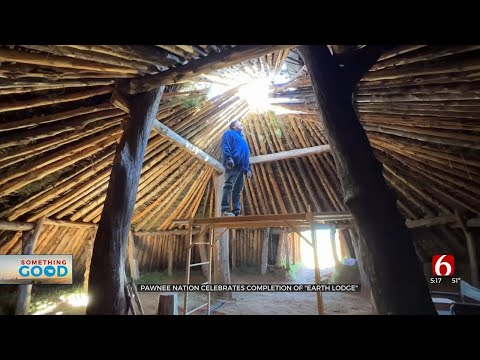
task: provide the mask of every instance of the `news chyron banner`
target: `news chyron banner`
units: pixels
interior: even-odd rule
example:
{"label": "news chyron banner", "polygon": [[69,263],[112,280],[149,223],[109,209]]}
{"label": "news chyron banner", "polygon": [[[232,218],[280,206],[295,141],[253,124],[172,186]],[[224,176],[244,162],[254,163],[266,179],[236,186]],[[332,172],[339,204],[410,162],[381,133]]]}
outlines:
{"label": "news chyron banner", "polygon": [[137,290],[141,292],[226,292],[357,292],[361,291],[361,284],[137,284]]}
{"label": "news chyron banner", "polygon": [[73,255],[0,255],[0,284],[72,284],[73,274]]}

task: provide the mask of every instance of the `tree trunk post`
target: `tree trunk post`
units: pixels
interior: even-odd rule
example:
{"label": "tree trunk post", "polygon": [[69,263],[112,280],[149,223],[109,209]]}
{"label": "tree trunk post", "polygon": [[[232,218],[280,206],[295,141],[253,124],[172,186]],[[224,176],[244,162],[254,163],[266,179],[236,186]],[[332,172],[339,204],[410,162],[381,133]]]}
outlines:
{"label": "tree trunk post", "polygon": [[342,68],[326,46],[319,45],[301,46],[301,51],[310,75],[317,100],[319,112],[327,133],[344,195],[344,202],[356,221],[361,237],[366,245],[366,249],[371,255],[371,261],[366,260],[364,265],[371,284],[376,307],[380,314],[436,314],[422,266],[416,254],[412,240],[402,217],[398,211],[394,192],[386,183],[382,173],[382,165],[375,157],[365,132],[358,120],[352,105],[353,88],[383,52],[380,47],[368,47],[356,54],[363,55]]}
{"label": "tree trunk post", "polygon": [[127,307],[125,293],[125,262],[127,243],[145,151],[152,127],[153,122],[156,116],[163,91],[163,86],[161,88],[140,94],[132,97],[129,104],[130,110],[130,117],[127,122],[116,151],[106,197],[94,244],[89,281],[89,302],[86,313],[88,315],[113,314],[126,314]]}
{"label": "tree trunk post", "polygon": [[269,245],[270,231],[271,233],[270,228],[266,228],[264,232],[264,236],[262,240],[261,261],[261,274],[264,275],[267,273],[268,265],[268,253]]}
{"label": "tree trunk post", "polygon": [[[231,284],[229,262],[229,231],[225,228],[215,228],[214,231],[215,240],[214,249],[214,283],[219,284]],[[215,176],[215,217],[221,217],[221,205],[223,190],[224,174]],[[227,292],[223,293],[216,293],[222,297],[231,298],[232,296],[231,292]]]}
{"label": "tree trunk post", "polygon": [[[42,227],[46,217],[42,217],[38,222],[35,229],[31,231],[25,232],[22,235],[21,242],[22,240],[22,255],[29,255],[34,254],[34,249],[37,241],[41,232]],[[18,289],[16,306],[15,315],[27,315],[29,307],[30,302],[32,285],[18,285]]]}

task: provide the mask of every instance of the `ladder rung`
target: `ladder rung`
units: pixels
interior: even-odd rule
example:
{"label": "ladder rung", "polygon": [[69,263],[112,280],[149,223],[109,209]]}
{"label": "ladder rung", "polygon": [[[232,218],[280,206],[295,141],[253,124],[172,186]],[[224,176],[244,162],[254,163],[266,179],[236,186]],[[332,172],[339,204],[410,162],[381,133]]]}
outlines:
{"label": "ladder rung", "polygon": [[207,281],[208,282],[201,283],[201,285],[205,285],[210,283]]}
{"label": "ladder rung", "polygon": [[203,265],[211,263],[209,262],[202,262],[200,263],[196,263],[188,265],[191,267]]}
{"label": "ladder rung", "polygon": [[208,303],[204,303],[206,304],[201,305],[198,307],[194,309],[187,312],[186,315],[188,315],[208,305]]}

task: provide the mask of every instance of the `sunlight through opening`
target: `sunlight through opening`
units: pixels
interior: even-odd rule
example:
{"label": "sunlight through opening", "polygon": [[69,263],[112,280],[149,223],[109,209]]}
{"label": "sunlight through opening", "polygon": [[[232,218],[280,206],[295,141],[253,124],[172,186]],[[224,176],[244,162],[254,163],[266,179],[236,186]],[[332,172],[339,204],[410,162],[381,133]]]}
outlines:
{"label": "sunlight through opening", "polygon": [[[330,229],[322,229],[317,231],[316,235],[317,237],[317,244],[319,263],[320,270],[322,270],[334,268],[335,265],[330,238]],[[300,248],[301,254],[302,264],[306,267],[313,270],[315,266],[314,263],[313,248],[302,239]],[[310,241],[311,241],[311,231],[303,231],[302,235]],[[337,233],[335,244],[337,250],[337,254],[340,254],[340,243],[338,240],[338,231]]]}
{"label": "sunlight through opening", "polygon": [[88,302],[88,295],[85,293],[79,293],[75,294],[70,294],[66,296],[61,296],[60,299],[61,300],[68,303],[73,306],[75,307],[80,306],[87,306]]}
{"label": "sunlight through opening", "polygon": [[270,83],[269,79],[265,78],[260,78],[248,82],[239,89],[239,96],[247,102],[249,106],[251,112],[258,113],[263,113],[270,110],[269,91],[270,93]]}

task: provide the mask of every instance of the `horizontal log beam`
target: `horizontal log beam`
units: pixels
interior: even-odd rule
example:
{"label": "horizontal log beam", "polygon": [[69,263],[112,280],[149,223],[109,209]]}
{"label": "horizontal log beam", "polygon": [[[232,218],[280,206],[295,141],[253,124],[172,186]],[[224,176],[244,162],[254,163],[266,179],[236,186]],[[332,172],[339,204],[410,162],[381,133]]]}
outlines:
{"label": "horizontal log beam", "polygon": [[155,120],[153,125],[153,129],[166,137],[177,145],[191,154],[202,161],[213,167],[218,173],[222,174],[225,170],[222,164],[199,148],[194,145],[184,138],[172,130],[168,127],[157,120]]}
{"label": "horizontal log beam", "polygon": [[321,145],[317,146],[280,152],[266,155],[262,155],[250,157],[250,164],[255,164],[287,159],[294,158],[316,154],[318,154],[330,151],[330,145]]}
{"label": "horizontal log beam", "polygon": [[131,80],[129,92],[134,94],[150,90],[164,85],[173,84],[187,80],[204,73],[208,73],[240,63],[249,60],[261,57],[261,56],[291,47],[293,45],[239,45],[232,49],[225,50],[219,53],[215,53],[201,59],[190,61],[188,64],[165,71],[155,75],[148,75],[140,79]]}
{"label": "horizontal log beam", "polygon": [[[413,220],[407,219],[406,222],[407,227],[411,229],[421,227],[427,227],[439,225],[453,224],[452,227],[455,228],[459,227],[457,218],[453,215],[444,215],[446,216],[431,217],[417,220]],[[480,227],[480,217],[475,217],[477,218],[472,218],[466,221],[466,227]]]}
{"label": "horizontal log beam", "polygon": [[[168,230],[148,231],[142,231],[134,232],[135,237],[136,236],[156,236],[177,235],[188,235],[188,230],[175,229],[173,230]],[[200,231],[198,230],[192,230],[192,234],[194,235],[200,233]]]}
{"label": "horizontal log beam", "polygon": [[406,222],[406,226],[410,229],[421,227],[427,227],[452,223],[457,221],[457,219],[452,215],[448,215],[446,216],[442,216],[431,218],[426,218],[417,220],[413,220],[407,219]]}
{"label": "horizontal log beam", "polygon": [[469,227],[480,227],[480,217],[476,217],[478,218],[474,218],[470,219],[466,222],[466,226]]}
{"label": "horizontal log beam", "polygon": [[131,74],[138,74],[137,70],[124,67],[98,63],[98,62],[83,60],[48,54],[47,53],[39,54],[9,49],[0,49],[0,61],[21,63],[53,67],[87,70],[93,71],[116,72]]}
{"label": "horizontal log beam", "polygon": [[[0,220],[0,230],[15,231],[29,231],[35,229],[37,223],[29,222],[16,222],[12,221]],[[99,226],[96,224],[59,220],[50,219],[46,218],[43,224],[46,225],[63,226],[79,228],[84,228],[88,227],[89,228]]]}

